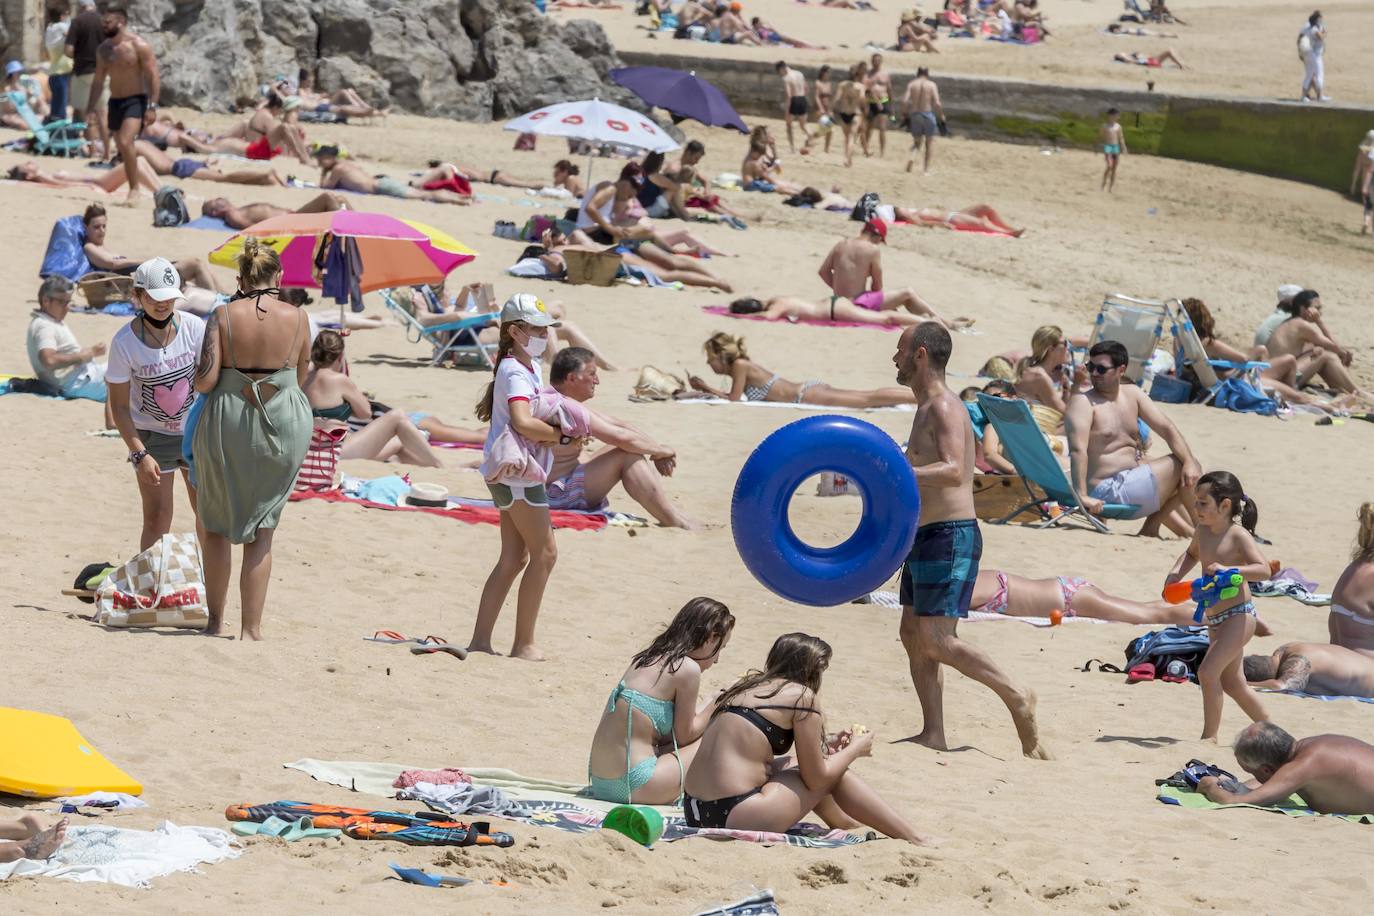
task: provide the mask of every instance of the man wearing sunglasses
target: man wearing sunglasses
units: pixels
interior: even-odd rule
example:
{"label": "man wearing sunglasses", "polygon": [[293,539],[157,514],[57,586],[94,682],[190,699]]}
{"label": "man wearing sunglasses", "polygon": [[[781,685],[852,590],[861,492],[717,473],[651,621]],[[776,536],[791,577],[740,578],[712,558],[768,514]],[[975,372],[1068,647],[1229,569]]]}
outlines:
{"label": "man wearing sunglasses", "polygon": [[[1202,471],[1179,430],[1136,384],[1122,385],[1129,358],[1126,348],[1117,341],[1100,341],[1091,348],[1087,367],[1092,389],[1072,395],[1065,418],[1070,450],[1072,480],[1086,510],[1097,515],[1106,503],[1139,505],[1140,509],[1132,518],[1145,518],[1140,535],[1158,537],[1163,526],[1182,537],[1191,537],[1193,528],[1181,495],[1192,490]],[[1137,420],[1142,421],[1170,446],[1172,454],[1146,460],[1141,445]]]}

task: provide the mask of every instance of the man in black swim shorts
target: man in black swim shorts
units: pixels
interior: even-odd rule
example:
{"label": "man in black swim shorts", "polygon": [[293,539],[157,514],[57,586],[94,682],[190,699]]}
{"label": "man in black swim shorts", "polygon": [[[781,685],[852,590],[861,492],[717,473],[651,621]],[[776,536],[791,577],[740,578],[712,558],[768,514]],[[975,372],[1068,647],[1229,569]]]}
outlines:
{"label": "man in black swim shorts", "polygon": [[156,60],[147,41],[128,30],[126,10],[115,1],[105,7],[102,17],[102,26],[106,39],[98,48],[96,66],[86,110],[93,113],[105,88],[105,81],[109,80],[109,97],[106,123],[120,155],[129,183],[128,200],[132,201],[140,195],[137,168],[138,157],[133,145],[142,129],[145,112],[156,109],[160,93],[160,78]]}
{"label": "man in black swim shorts", "polygon": [[775,65],[775,70],[782,79],[784,91],[784,115],[790,149],[795,152],[793,129],[794,119],[800,127],[803,135],[803,152],[808,149],[811,139],[807,124],[809,109],[805,76],[799,71],[790,67],[783,61],[778,61]]}

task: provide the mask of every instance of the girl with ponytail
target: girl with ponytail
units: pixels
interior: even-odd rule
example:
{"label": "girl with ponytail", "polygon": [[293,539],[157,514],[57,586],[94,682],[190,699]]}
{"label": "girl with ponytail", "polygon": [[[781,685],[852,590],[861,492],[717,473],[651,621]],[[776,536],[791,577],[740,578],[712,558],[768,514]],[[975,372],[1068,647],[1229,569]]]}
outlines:
{"label": "girl with ponytail", "polygon": [[542,661],[543,655],[534,645],[534,629],[545,588],[557,556],[549,514],[548,497],[543,483],[531,484],[519,478],[491,475],[493,446],[508,428],[532,442],[557,443],[564,439],[561,430],[534,417],[529,402],[543,388],[539,359],[545,353],[550,329],[559,325],[542,301],[532,294],[520,293],[507,300],[500,312],[500,336],[494,377],[476,406],[477,418],[490,424],[484,448],[484,459],[480,469],[500,513],[501,553],[483,588],[469,651],[493,653],[492,634],[503,604],[517,576],[523,575],[517,597],[517,616],[511,657]]}
{"label": "girl with ponytail", "polygon": [[1328,623],[1331,643],[1353,649],[1374,656],[1374,502],[1365,502],[1359,508],[1357,514],[1359,526],[1350,564],[1342,573],[1333,589],[1332,603]]}
{"label": "girl with ponytail", "polygon": [[1247,582],[1267,580],[1272,573],[1254,538],[1258,515],[1257,505],[1246,494],[1238,479],[1227,471],[1213,471],[1200,477],[1194,492],[1195,531],[1189,545],[1174,566],[1166,582],[1181,580],[1196,565],[1201,564],[1203,577],[1234,568],[1244,579],[1234,597],[1222,599],[1205,610],[1210,647],[1197,673],[1203,695],[1204,713],[1203,740],[1217,740],[1225,695],[1230,695],[1254,722],[1269,719],[1266,711],[1244,677],[1242,666],[1243,649],[1256,631],[1256,613]]}

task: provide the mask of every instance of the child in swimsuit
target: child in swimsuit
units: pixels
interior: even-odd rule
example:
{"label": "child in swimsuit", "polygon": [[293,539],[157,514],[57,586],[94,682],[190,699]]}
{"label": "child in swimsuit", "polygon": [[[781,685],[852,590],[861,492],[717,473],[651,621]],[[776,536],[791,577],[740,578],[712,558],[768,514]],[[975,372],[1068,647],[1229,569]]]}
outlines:
{"label": "child in swimsuit", "polygon": [[[716,706],[712,703],[697,706],[702,673],[716,663],[736,620],[724,604],[706,597],[691,599],[648,647],[636,655],[611,694],[594,737],[588,771],[592,794],[596,798],[623,804],[676,804],[680,798],[685,774]],[[660,754],[656,750],[667,740],[673,751]]]}
{"label": "child in swimsuit", "polygon": [[[1197,526],[1189,546],[1175,564],[1166,582],[1180,581],[1195,564],[1201,565],[1204,576],[1235,567],[1247,582],[1268,579],[1272,571],[1253,539],[1258,512],[1254,501],[1246,497],[1239,481],[1230,472],[1216,471],[1201,476],[1195,489],[1195,515]],[[1256,613],[1248,585],[1242,584],[1238,596],[1219,601],[1205,610],[1210,646],[1198,673],[1204,704],[1203,740],[1217,740],[1225,694],[1230,695],[1253,721],[1268,720],[1268,715],[1242,673],[1244,647],[1256,632]]]}
{"label": "child in swimsuit", "polygon": [[1100,130],[1099,135],[1105,158],[1105,167],[1101,187],[1109,192],[1113,190],[1120,157],[1126,150],[1123,128],[1119,122],[1119,110],[1113,107],[1108,109],[1106,115],[1107,121]]}

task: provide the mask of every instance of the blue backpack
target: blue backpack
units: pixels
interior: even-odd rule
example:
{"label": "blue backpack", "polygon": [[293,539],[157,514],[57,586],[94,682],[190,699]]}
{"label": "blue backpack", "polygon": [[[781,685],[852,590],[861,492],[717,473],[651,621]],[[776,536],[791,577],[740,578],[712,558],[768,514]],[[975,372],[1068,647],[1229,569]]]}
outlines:
{"label": "blue backpack", "polygon": [[1150,662],[1160,671],[1164,671],[1169,662],[1175,659],[1183,660],[1190,672],[1196,672],[1210,645],[1206,626],[1171,627],[1145,634],[1131,641],[1126,648],[1127,670],[1143,662]]}

